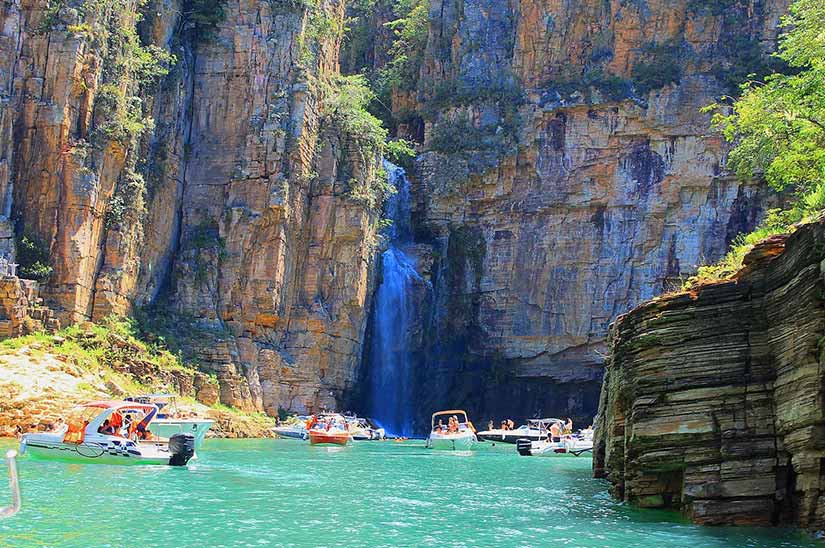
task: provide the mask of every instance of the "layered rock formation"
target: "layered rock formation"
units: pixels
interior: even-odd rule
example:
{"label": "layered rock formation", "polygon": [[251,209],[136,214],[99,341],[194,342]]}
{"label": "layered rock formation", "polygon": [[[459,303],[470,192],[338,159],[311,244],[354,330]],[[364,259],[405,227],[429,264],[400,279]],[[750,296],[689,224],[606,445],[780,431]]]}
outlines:
{"label": "layered rock formation", "polygon": [[825,506],[822,501],[825,415],[822,372],[825,319],[823,300],[825,285],[825,217],[787,236],[775,237],[757,246],[745,259],[745,268],[729,281],[700,287],[690,293],[679,293],[647,302],[618,319],[611,332],[611,347],[601,397],[594,460],[595,475],[609,478],[614,495],[645,507],[678,507],[698,523],[764,525],[787,522],[811,529],[825,528]]}

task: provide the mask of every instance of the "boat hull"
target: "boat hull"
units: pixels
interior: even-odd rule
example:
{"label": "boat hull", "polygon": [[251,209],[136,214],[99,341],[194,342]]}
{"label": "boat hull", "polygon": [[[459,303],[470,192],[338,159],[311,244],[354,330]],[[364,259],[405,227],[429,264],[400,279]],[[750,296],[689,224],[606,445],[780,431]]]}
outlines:
{"label": "boat hull", "polygon": [[346,446],[350,439],[349,433],[343,432],[311,431],[309,433],[309,437],[311,445],[333,445]]}
{"label": "boat hull", "polygon": [[477,441],[476,436],[470,433],[469,435],[462,434],[456,435],[442,435],[432,434],[427,438],[426,448],[437,450],[464,451],[468,451],[472,450]]}
{"label": "boat hull", "polygon": [[94,464],[137,465],[170,465],[171,454],[167,451],[162,451],[158,446],[153,450],[143,447],[137,448],[114,444],[105,444],[94,442],[73,444],[43,440],[27,440],[21,443],[21,453],[29,455],[32,459],[45,460],[53,460],[66,462]]}
{"label": "boat hull", "polygon": [[547,436],[544,434],[537,432],[533,434],[524,434],[517,431],[506,432],[486,431],[484,432],[479,432],[478,437],[479,441],[485,441],[510,444],[517,444],[518,440],[523,439],[528,439],[532,441],[538,441]]}
{"label": "boat hull", "polygon": [[151,432],[162,438],[169,438],[173,435],[179,433],[192,433],[195,437],[195,443],[196,447],[201,447],[207,432],[215,422],[207,419],[155,419],[151,425]]}
{"label": "boat hull", "polygon": [[307,440],[308,435],[305,429],[300,430],[292,427],[275,427],[271,429],[278,437],[286,439],[292,439]]}
{"label": "boat hull", "polygon": [[585,453],[592,452],[593,444],[591,440],[563,440],[559,442],[550,442],[546,441],[534,442],[524,439],[517,442],[517,450],[520,455],[525,456],[551,457],[566,456],[579,456]]}

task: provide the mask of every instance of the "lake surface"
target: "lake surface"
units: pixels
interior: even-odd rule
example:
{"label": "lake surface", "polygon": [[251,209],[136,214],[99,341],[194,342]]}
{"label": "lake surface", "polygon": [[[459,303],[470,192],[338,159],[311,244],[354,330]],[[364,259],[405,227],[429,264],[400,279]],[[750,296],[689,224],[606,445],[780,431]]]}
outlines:
{"label": "lake surface", "polygon": [[[488,447],[468,455],[428,451],[421,442],[363,442],[347,448],[322,448],[291,440],[208,440],[188,468],[81,465],[23,459],[19,462],[24,509],[11,519],[0,521],[0,547],[202,547],[332,546],[535,547],[552,546],[621,548],[625,547],[758,548],[820,546],[798,532],[787,530],[725,528],[703,528],[691,525],[670,512],[634,510],[609,498],[606,482],[591,479],[589,457],[519,458],[513,446]],[[0,506],[8,503],[6,479],[0,482]],[[3,451],[14,444],[0,441]]]}

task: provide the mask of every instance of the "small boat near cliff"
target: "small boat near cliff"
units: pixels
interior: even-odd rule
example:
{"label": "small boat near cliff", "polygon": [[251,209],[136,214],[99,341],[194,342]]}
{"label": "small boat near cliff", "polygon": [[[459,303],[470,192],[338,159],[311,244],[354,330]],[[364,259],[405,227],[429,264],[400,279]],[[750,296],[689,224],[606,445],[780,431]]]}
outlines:
{"label": "small boat near cliff", "polygon": [[207,432],[215,422],[213,420],[195,417],[183,417],[177,406],[177,396],[173,394],[150,394],[127,398],[126,401],[134,401],[140,403],[155,405],[158,409],[157,415],[153,421],[153,432],[163,438],[169,438],[178,433],[191,433],[195,438],[196,447],[201,447]]}
{"label": "small boat near cliff", "polygon": [[[430,449],[445,450],[470,451],[478,441],[472,424],[469,420],[465,410],[448,410],[434,413],[431,419],[431,431],[427,439],[425,447]],[[448,417],[448,426],[442,425],[444,417]],[[440,418],[437,425],[436,418]]]}
{"label": "small boat near cliff", "polygon": [[324,414],[319,417],[314,416],[308,421],[307,426],[308,435],[311,445],[318,445],[329,444],[333,445],[346,446],[352,438],[346,419],[341,414]]}
{"label": "small boat near cliff", "polygon": [[355,416],[345,416],[348,424],[350,433],[353,439],[357,441],[380,440],[385,439],[385,430],[374,424],[370,419],[362,418]]}
{"label": "small boat near cliff", "polygon": [[563,423],[562,419],[552,418],[546,418],[542,419],[530,419],[527,424],[523,425],[511,430],[505,429],[494,429],[478,432],[477,436],[480,441],[485,441],[515,444],[522,439],[528,439],[531,441],[539,441],[548,437],[550,425],[557,423]]}
{"label": "small boat near cliff", "polygon": [[305,422],[309,417],[298,417],[293,420],[291,420],[272,428],[271,431],[276,434],[280,438],[306,440],[308,439],[308,433]]}
{"label": "small boat near cliff", "polygon": [[538,441],[533,441],[526,439],[519,440],[517,444],[517,450],[520,455],[525,456],[537,456],[544,457],[564,455],[568,455],[579,456],[584,453],[592,452],[593,444],[593,429],[587,429],[572,435],[565,435],[555,439],[548,438]]}
{"label": "small boat near cliff", "polygon": [[20,444],[20,454],[29,454],[32,458],[86,463],[140,465],[160,465],[185,466],[195,455],[195,437],[189,433],[178,433],[167,439],[153,436],[150,429],[158,408],[154,405],[124,401],[94,401],[76,408],[69,416],[64,427],[56,432],[33,433],[23,435]]}

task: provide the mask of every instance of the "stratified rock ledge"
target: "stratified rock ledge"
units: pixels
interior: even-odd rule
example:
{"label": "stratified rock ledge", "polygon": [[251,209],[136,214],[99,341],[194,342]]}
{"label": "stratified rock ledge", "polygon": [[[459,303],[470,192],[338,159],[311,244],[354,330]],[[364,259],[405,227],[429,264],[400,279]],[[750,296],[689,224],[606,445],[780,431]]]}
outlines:
{"label": "stratified rock ledge", "polygon": [[609,479],[614,496],[644,507],[679,508],[697,523],[749,525],[791,524],[814,530],[825,528],[825,497],[819,497],[825,485],[825,389],[822,372],[825,313],[823,306],[825,271],[825,216],[785,237],[774,237],[757,246],[747,257],[744,268],[733,280],[650,301],[621,316],[611,328],[610,349],[600,400],[594,456],[594,475]]}

